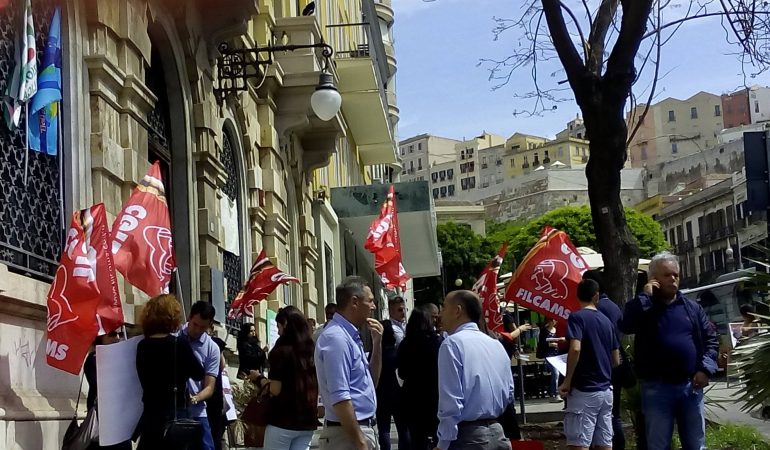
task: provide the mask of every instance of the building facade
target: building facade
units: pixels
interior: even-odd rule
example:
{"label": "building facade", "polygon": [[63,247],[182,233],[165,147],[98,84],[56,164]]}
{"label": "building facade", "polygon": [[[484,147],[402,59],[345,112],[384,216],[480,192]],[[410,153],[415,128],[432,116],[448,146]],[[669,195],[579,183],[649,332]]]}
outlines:
{"label": "building facade", "polygon": [[[628,147],[630,162],[632,167],[647,167],[654,171],[657,165],[685,156],[700,152],[716,144],[719,133],[725,128],[722,110],[722,97],[705,92],[700,92],[685,100],[669,98],[651,106]],[[642,115],[646,105],[638,105],[628,116],[629,129],[634,129]]]}
{"label": "building facade", "polygon": [[426,134],[422,134],[399,142],[399,152],[401,164],[401,181],[424,181],[429,179],[431,168],[437,164],[442,164],[455,161],[455,146],[459,141],[452,139]]}
{"label": "building facade", "polygon": [[[290,303],[322,321],[324,304],[333,298],[333,285],[352,272],[369,278],[379,298],[384,294],[368,261],[350,263],[360,247],[337,217],[329,199],[331,187],[370,184],[373,166],[391,167],[396,164],[395,54],[390,33],[394,17],[388,0],[333,1],[317,2],[315,15],[301,16],[309,1],[272,0],[197,2],[149,0],[94,2],[82,0],[33,0],[38,49],[42,50],[54,7],[61,6],[63,45],[62,160],[32,152],[29,156],[29,183],[23,184],[24,131],[0,128],[0,158],[3,168],[2,191],[16,193],[0,202],[0,413],[0,449],[57,449],[72,415],[80,379],[52,368],[45,363],[46,297],[72,211],[104,202],[110,223],[150,165],[160,160],[166,185],[182,291],[176,292],[188,304],[203,299],[224,310],[242,285],[255,256],[262,249],[279,268],[301,279],[302,283],[284,286],[255,308],[255,319],[264,343],[266,334],[265,312]],[[271,53],[272,64],[262,66],[260,76],[219,103],[217,69],[218,46],[223,41],[235,48],[253,48],[277,41],[297,44],[330,43],[336,51],[330,69],[343,99],[341,112],[330,121],[322,121],[312,112],[309,101],[324,65],[324,57],[315,49]],[[0,15],[0,83],[4,83],[12,57],[19,2],[13,2]],[[126,320],[132,330],[147,296],[119,279]],[[240,324],[221,320],[220,332],[231,331]],[[236,347],[226,332],[229,347]]]}
{"label": "building facade", "polygon": [[713,176],[692,182],[685,190],[670,196],[669,205],[662,209],[657,218],[671,247],[680,258],[682,285],[686,288],[713,282],[718,276],[741,267],[741,257],[747,252],[751,252],[750,246],[767,238],[767,225],[764,217],[748,214],[745,210],[745,203],[747,199],[746,178],[740,171],[729,175],[721,175],[721,182]]}

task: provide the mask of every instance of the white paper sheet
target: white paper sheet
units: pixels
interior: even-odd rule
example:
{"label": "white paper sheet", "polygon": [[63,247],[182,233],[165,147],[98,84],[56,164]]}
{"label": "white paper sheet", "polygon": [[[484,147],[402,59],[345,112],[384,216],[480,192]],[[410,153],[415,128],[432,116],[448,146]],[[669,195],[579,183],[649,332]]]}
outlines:
{"label": "white paper sheet", "polygon": [[562,376],[566,376],[567,366],[567,353],[560,355],[546,358],[547,362],[557,369]]}
{"label": "white paper sheet", "polygon": [[142,335],[128,340],[111,345],[97,346],[96,350],[98,401],[99,442],[101,446],[114,445],[129,440],[134,432],[143,410],[142,396],[143,392],[139,381],[136,369],[136,355],[138,342],[142,340]]}
{"label": "white paper sheet", "polygon": [[228,421],[235,421],[237,418],[237,412],[234,404],[231,384],[226,370],[222,372],[222,381],[223,393],[225,404],[225,416]]}

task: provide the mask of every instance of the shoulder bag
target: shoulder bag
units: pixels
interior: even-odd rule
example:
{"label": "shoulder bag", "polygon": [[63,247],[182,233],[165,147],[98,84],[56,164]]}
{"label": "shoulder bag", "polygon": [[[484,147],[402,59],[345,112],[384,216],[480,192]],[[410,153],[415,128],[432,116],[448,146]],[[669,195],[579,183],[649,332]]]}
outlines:
{"label": "shoulder bag", "polygon": [[75,413],[64,435],[62,446],[62,450],[86,450],[93,444],[98,442],[98,425],[96,407],[89,408],[85,419],[79,426],[77,420],[77,413],[82,392],[82,385],[84,374],[81,377],[81,381],[76,402]]}
{"label": "shoulder bag", "polygon": [[203,440],[203,430],[202,426],[197,420],[190,418],[179,418],[178,415],[176,401],[178,391],[177,382],[177,344],[179,337],[175,335],[174,340],[174,384],[172,404],[174,413],[174,418],[165,424],[163,434],[163,440],[167,449],[182,450],[196,450],[201,447]]}

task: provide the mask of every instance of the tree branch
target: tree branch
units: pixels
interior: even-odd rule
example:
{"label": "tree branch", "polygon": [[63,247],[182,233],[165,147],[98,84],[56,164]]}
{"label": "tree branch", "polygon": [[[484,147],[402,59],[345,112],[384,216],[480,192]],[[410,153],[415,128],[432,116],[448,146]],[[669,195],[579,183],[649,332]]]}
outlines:
{"label": "tree branch", "polygon": [[619,0],[603,0],[597,13],[596,19],[592,25],[587,45],[588,49],[587,67],[590,72],[597,76],[601,76],[601,73],[604,66],[604,55],[607,33],[615,17]]}
{"label": "tree branch", "polygon": [[581,58],[570,37],[562,11],[562,5],[560,0],[542,0],[543,12],[544,13],[554,47],[567,75],[571,86],[577,97],[580,87],[578,83],[586,74],[586,68]]}
{"label": "tree branch", "polygon": [[634,61],[641,45],[642,37],[645,33],[647,21],[651,12],[653,0],[621,0],[623,18],[622,16],[620,33],[608,60],[605,81],[623,83],[625,92],[622,93],[622,100],[625,101],[635,77]]}

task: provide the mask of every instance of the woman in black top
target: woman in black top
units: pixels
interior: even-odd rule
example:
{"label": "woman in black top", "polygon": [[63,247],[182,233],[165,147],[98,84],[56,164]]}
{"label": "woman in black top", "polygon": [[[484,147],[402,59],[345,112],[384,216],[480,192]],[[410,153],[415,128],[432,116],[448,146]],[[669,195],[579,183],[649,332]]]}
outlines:
{"label": "woman in black top", "polygon": [[145,339],[138,343],[136,361],[137,372],[143,391],[142,399],[144,408],[137,430],[139,437],[138,450],[156,450],[167,448],[169,443],[163,441],[163,431],[166,423],[173,418],[176,408],[178,417],[186,417],[186,387],[188,378],[199,382],[205,376],[204,370],[186,339],[180,339],[170,334],[178,330],[182,319],[180,304],[173,295],[160,295],[150,300],[144,307],[140,320]]}
{"label": "woman in black top", "polygon": [[254,370],[261,372],[265,369],[266,354],[260,346],[260,342],[256,334],[256,329],[254,324],[250,323],[244,323],[239,331],[237,339],[237,347],[239,358],[238,378],[245,378]]}
{"label": "woman in black top", "polygon": [[433,449],[437,442],[436,435],[439,421],[437,417],[438,405],[438,356],[441,339],[434,330],[431,315],[425,308],[416,308],[412,313],[407,323],[405,337],[398,349],[398,375],[403,381],[402,392],[405,412],[413,449],[418,450]]}
{"label": "woman in black top", "polygon": [[[89,410],[97,406],[97,377],[96,354],[95,347],[99,345],[107,345],[117,343],[120,339],[118,331],[114,331],[98,336],[94,342],[94,350],[89,353],[84,364],[84,374],[89,386],[87,398],[87,407]],[[126,441],[121,443],[109,446],[104,446],[94,445],[88,448],[91,450],[132,450],[131,441]]]}
{"label": "woman in black top", "polygon": [[268,387],[271,396],[269,406],[268,426],[265,432],[264,450],[309,450],[313,434],[317,427],[317,415],[318,387],[314,362],[314,343],[307,319],[296,307],[288,306],[279,311],[276,316],[279,338],[269,355],[270,377],[266,378],[256,371],[252,372],[249,378],[262,387]]}

